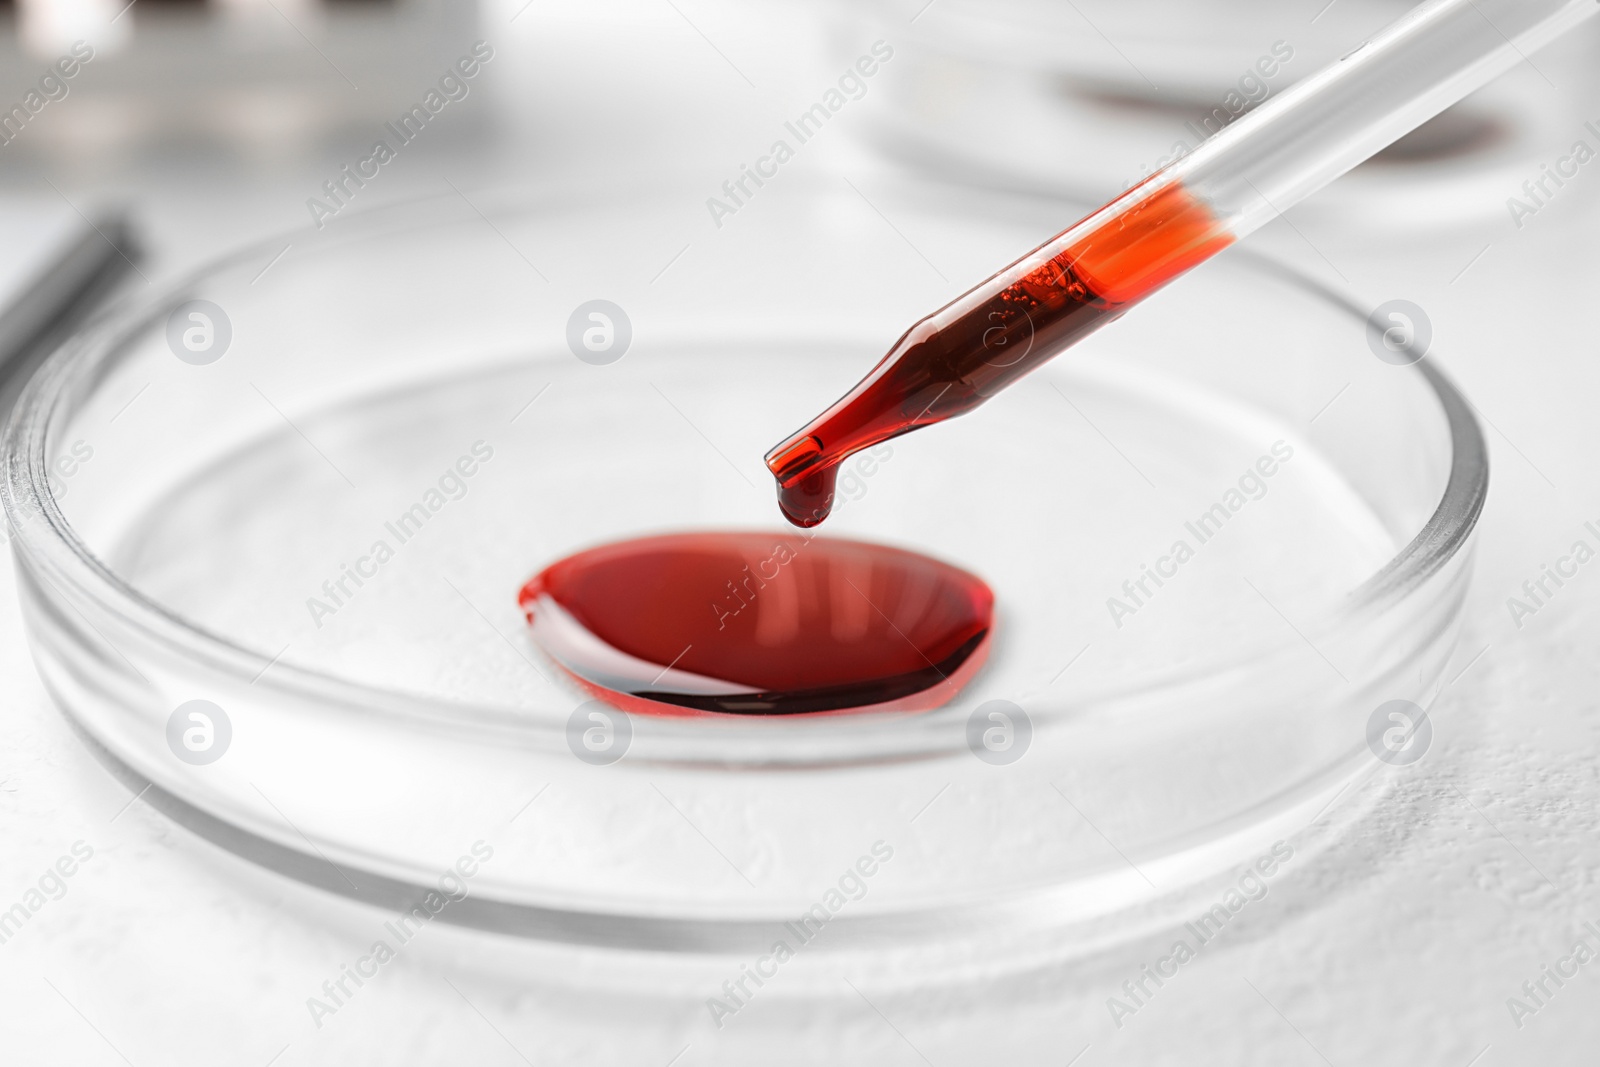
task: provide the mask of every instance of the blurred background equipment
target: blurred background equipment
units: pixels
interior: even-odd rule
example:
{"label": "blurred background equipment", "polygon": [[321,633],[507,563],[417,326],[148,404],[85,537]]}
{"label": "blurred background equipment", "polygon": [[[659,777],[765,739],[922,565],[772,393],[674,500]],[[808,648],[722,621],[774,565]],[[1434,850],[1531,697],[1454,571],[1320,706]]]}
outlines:
{"label": "blurred background equipment", "polygon": [[8,415],[31,370],[123,279],[136,271],[137,248],[123,215],[112,212],[90,220],[65,203],[37,199],[0,202],[0,333],[0,422]]}
{"label": "blurred background equipment", "polygon": [[[256,166],[280,163],[368,135],[407,108],[477,35],[478,11],[474,0],[130,0],[22,0],[10,5],[16,33],[0,32],[0,103],[9,108],[80,41],[93,53],[81,74],[65,82],[72,107],[49,106],[4,148],[10,163],[88,167],[92,172],[138,160],[178,157],[192,162],[234,159]],[[441,125],[456,139],[481,127],[488,113],[475,107]]]}
{"label": "blurred background equipment", "polygon": [[[836,32],[841,56],[858,40],[887,35],[906,39],[902,73],[872,104],[875,121],[865,138],[906,166],[974,185],[1006,188],[1099,202],[1136,183],[1239,116],[1339,57],[1413,6],[1408,0],[1339,0],[1322,8],[1263,0],[1077,0],[1071,3],[1030,0],[871,0],[837,9]],[[1549,143],[1581,128],[1587,116],[1579,105],[1600,83],[1596,28],[1587,26],[1412,133],[1306,204],[1304,214],[1340,225],[1406,231],[1461,226],[1502,210],[1501,197],[1537,169]]]}

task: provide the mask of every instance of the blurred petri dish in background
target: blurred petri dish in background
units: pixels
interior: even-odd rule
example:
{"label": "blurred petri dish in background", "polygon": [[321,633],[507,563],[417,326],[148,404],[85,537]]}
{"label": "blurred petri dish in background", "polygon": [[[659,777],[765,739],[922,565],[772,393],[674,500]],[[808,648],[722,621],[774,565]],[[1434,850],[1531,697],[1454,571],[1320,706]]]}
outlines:
{"label": "blurred petri dish in background", "polygon": [[[835,949],[1061,937],[1209,877],[1298,831],[1378,762],[1366,741],[1373,709],[1396,699],[1427,707],[1452,649],[1488,467],[1476,423],[1432,358],[1404,367],[1374,357],[1364,309],[1275,263],[1233,250],[966,418],[905,438],[840,479],[844,501],[822,533],[908,547],[980,574],[999,598],[992,659],[951,704],[930,712],[789,720],[636,717],[607,721],[616,759],[588,759],[576,744],[596,710],[529,641],[516,599],[521,584],[548,563],[590,545],[675,529],[768,529],[787,537],[761,459],[766,448],[848,387],[914,319],[1039,239],[1040,203],[931,187],[812,179],[796,171],[714,225],[699,184],[473,193],[342,217],[315,238],[279,239],[226,258],[159,296],[137,295],[76,335],[33,379],[6,438],[6,499],[27,629],[41,675],[63,709],[114,767],[152,784],[146,798],[223,846],[326,889],[385,904],[409,899],[481,838],[495,850],[448,921],[550,941],[707,953],[763,947],[879,842],[892,851],[865,895],[835,916]],[[598,300],[627,322],[627,350],[609,363],[579,357],[568,323]],[[193,737],[227,750],[201,761],[172,717],[195,700],[219,709],[227,727]],[[226,351],[202,363],[173,347],[224,335]]]}
{"label": "blurred petri dish in background", "polygon": [[[1414,6],[1407,0],[1347,0],[1309,11],[1263,0],[1091,0],[1063,6],[1036,0],[972,1],[876,0],[835,8],[835,58],[852,59],[876,38],[892,42],[894,76],[876,79],[861,105],[871,116],[862,150],[887,157],[923,175],[987,188],[1015,190],[1101,203],[1196,147],[1208,136],[1346,53]],[[1569,144],[1590,116],[1585,108],[1600,98],[1600,28],[1585,27],[1414,131],[1296,209],[1298,217],[1370,236],[1397,236],[1469,226],[1506,213],[1506,197]]]}

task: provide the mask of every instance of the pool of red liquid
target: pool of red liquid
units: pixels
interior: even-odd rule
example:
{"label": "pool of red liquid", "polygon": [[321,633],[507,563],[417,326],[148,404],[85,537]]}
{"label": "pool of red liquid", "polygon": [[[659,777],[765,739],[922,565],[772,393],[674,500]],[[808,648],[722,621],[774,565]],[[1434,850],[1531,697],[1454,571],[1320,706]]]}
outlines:
{"label": "pool of red liquid", "polygon": [[553,563],[533,577],[518,594],[536,643],[584,689],[624,710],[657,714],[777,715],[926,710],[944,704],[979,670],[989,651],[995,597],[982,579],[947,563],[897,547],[789,532],[699,532],[652,536],[590,548]]}

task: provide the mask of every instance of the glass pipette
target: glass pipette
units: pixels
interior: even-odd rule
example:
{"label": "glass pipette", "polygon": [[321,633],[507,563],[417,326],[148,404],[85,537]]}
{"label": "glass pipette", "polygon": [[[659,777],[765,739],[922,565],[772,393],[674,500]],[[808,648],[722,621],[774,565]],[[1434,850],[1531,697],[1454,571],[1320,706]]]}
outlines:
{"label": "glass pipette", "polygon": [[831,509],[837,465],[851,454],[886,439],[967,412],[1167,283],[1266,223],[1451,105],[1524,60],[1540,47],[1600,11],[1600,0],[1428,0],[1349,54],[1228,125],[1183,157],[911,327],[865,378],[820,416],[766,454],[784,513],[796,526],[815,526]]}

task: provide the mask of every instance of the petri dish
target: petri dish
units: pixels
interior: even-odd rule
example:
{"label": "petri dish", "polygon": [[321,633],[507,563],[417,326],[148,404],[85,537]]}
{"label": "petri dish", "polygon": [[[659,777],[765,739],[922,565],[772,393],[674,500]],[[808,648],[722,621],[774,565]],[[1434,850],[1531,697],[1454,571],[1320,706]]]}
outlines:
{"label": "petri dish", "polygon": [[[390,906],[418,898],[478,842],[492,852],[446,920],[545,942],[713,953],[770,945],[772,930],[815,907],[862,857],[893,853],[833,918],[837,946],[984,943],[1095,928],[1216,874],[1305,825],[1375,766],[1366,724],[1385,701],[1430,702],[1452,649],[1488,474],[1484,444],[1468,407],[1429,357],[1405,367],[1375,357],[1362,307],[1278,263],[1233,250],[969,416],[908,437],[841,477],[842,505],[821,533],[903,546],[972,570],[995,589],[999,618],[990,662],[950,703],[932,712],[787,718],[615,716],[596,759],[587,700],[529,640],[516,595],[530,574],[587,545],[671,530],[758,529],[786,539],[761,454],[854,381],[912,320],[1042,237],[1039,201],[968,195],[901,181],[864,188],[796,172],[715,226],[698,185],[491,191],[395,205],[241,250],[154,296],[138,294],[81,329],[31,380],[5,438],[5,493],[26,628],[47,688],[96,751],[171,817],[229,849],[327,890]],[[581,342],[599,306],[611,335],[602,353]]]}

